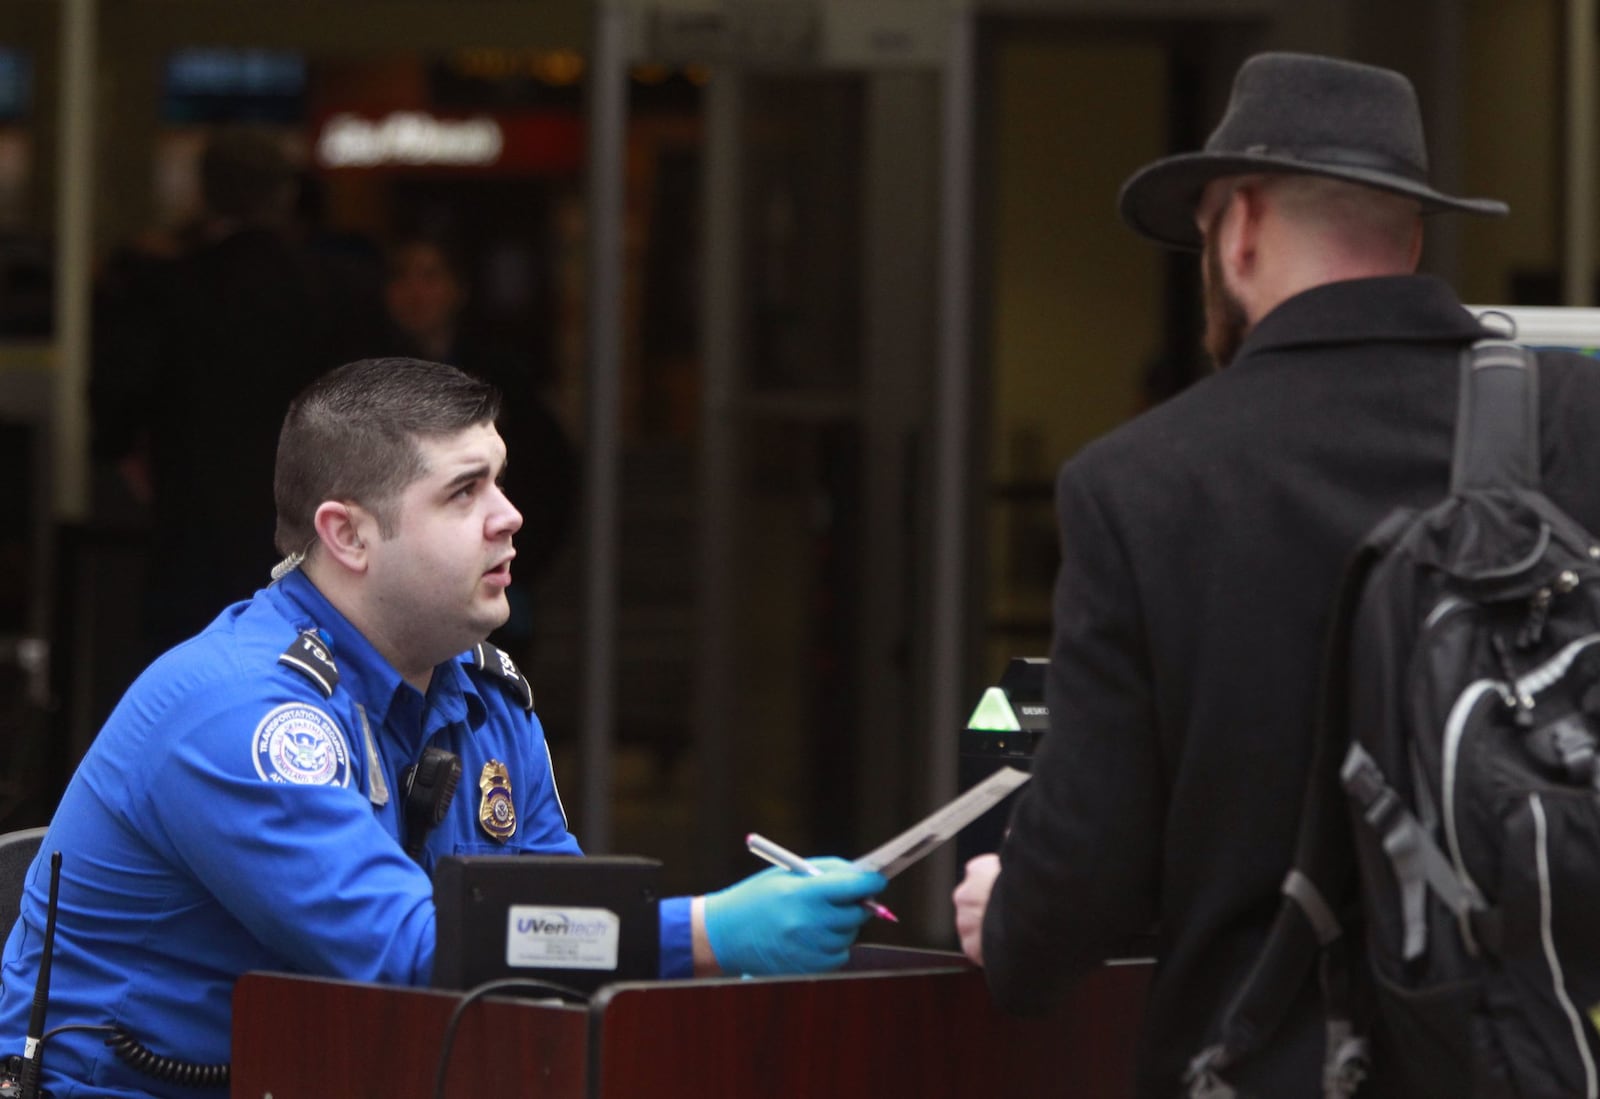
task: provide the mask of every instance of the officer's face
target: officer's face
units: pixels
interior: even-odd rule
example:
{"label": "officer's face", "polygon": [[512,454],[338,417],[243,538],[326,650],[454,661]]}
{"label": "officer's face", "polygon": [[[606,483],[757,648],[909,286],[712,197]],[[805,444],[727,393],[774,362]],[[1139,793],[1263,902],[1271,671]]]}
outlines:
{"label": "officer's face", "polygon": [[369,587],[388,647],[402,660],[424,661],[429,667],[471,647],[504,622],[510,614],[505,592],[511,580],[512,538],[523,520],[496,483],[505,466],[506,448],[493,426],[485,423],[444,439],[423,439],[418,443],[428,471],[405,489],[395,507],[393,536],[369,543]]}

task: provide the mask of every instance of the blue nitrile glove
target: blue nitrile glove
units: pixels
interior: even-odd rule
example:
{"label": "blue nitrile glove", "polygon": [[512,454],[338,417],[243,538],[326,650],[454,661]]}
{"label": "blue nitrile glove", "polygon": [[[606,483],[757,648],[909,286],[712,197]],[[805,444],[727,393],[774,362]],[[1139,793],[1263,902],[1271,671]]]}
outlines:
{"label": "blue nitrile glove", "polygon": [[723,973],[763,975],[831,971],[843,965],[859,928],[871,914],[861,903],[885,889],[888,881],[878,872],[855,870],[848,861],[836,858],[810,860],[824,873],[815,877],[773,866],[704,898],[704,923],[709,944]]}

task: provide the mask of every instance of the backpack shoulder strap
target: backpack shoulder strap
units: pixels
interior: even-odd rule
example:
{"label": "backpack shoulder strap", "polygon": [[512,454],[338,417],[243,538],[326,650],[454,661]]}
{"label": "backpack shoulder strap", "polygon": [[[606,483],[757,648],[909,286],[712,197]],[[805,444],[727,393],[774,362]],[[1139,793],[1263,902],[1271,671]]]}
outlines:
{"label": "backpack shoulder strap", "polygon": [[1537,358],[1530,349],[1506,340],[1480,340],[1462,352],[1451,486],[1452,494],[1475,489],[1515,488],[1538,489],[1540,480]]}

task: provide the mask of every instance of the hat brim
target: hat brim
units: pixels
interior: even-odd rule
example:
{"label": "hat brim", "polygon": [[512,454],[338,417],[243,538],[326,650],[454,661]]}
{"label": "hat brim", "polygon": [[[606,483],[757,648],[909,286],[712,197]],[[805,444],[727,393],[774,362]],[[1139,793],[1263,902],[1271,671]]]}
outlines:
{"label": "hat brim", "polygon": [[1193,215],[1202,191],[1212,180],[1226,176],[1259,173],[1307,174],[1343,180],[1416,199],[1426,213],[1456,211],[1488,216],[1506,216],[1510,208],[1502,201],[1484,198],[1461,198],[1444,194],[1422,183],[1384,172],[1352,166],[1324,164],[1285,156],[1205,153],[1201,152],[1165,157],[1139,170],[1124,183],[1119,196],[1119,214],[1127,225],[1139,234],[1164,245],[1183,250],[1200,251],[1203,242]]}

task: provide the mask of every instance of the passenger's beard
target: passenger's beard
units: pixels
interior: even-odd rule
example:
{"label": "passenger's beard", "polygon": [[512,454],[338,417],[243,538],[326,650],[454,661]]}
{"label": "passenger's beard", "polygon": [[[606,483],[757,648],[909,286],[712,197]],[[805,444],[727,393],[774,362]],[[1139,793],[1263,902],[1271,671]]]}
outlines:
{"label": "passenger's beard", "polygon": [[1218,370],[1227,367],[1233,360],[1249,331],[1249,321],[1242,303],[1226,286],[1219,255],[1215,244],[1224,211],[1219,209],[1206,235],[1203,256],[1203,292],[1205,321],[1204,346]]}

